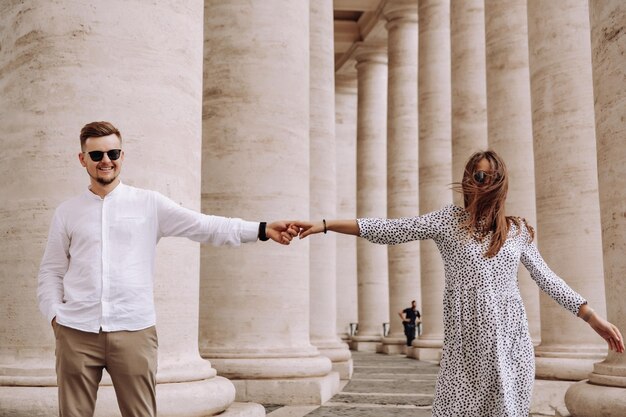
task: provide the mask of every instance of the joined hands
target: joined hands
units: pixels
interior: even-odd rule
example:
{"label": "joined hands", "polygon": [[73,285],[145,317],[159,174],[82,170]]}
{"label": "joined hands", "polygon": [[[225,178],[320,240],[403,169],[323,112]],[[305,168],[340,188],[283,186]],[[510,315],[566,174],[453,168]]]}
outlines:
{"label": "joined hands", "polygon": [[[293,237],[297,236],[301,239],[313,234],[322,233],[326,233],[329,231],[345,234],[358,236],[360,231],[356,219],[350,219],[348,220],[324,220],[316,222],[304,221],[299,220],[295,221],[280,221],[269,224],[268,229],[267,236],[279,243],[288,245]],[[272,230],[272,236],[269,231],[269,230]]]}
{"label": "joined hands", "polygon": [[266,234],[271,240],[284,245],[289,245],[292,239],[298,235],[301,239],[311,234],[323,232],[324,228],[323,223],[319,221],[319,224],[302,221],[276,221],[266,225]]}
{"label": "joined hands", "polygon": [[276,221],[271,223],[267,224],[265,233],[267,237],[276,242],[285,245],[289,245],[291,241],[294,237],[298,235],[299,231],[294,225],[293,227],[293,222],[281,221]]}
{"label": "joined hands", "polygon": [[299,236],[300,239],[304,238],[312,234],[324,232],[324,227],[323,222],[314,223],[303,221],[276,221],[266,225],[266,236],[278,243],[285,245],[289,245],[294,237]]}

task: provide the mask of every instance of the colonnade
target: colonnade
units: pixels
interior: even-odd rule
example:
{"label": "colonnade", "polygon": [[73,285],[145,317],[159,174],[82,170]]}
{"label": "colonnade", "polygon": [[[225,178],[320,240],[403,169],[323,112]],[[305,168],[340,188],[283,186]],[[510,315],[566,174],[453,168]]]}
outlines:
{"label": "colonnade", "polygon": [[[256,220],[413,216],[460,200],[450,191],[471,151],[491,147],[505,158],[511,178],[507,210],[537,226],[538,247],[550,266],[626,334],[624,237],[626,233],[624,117],[626,100],[623,24],[626,8],[621,1],[427,0],[382,0],[378,15],[385,36],[365,36],[349,50],[343,69],[334,67],[332,1],[270,0],[264,2],[180,0],[161,5],[133,2],[81,5],[30,1],[0,5],[0,124],[4,149],[0,190],[0,300],[0,413],[15,415],[55,415],[54,339],[49,324],[39,317],[35,300],[36,276],[52,212],[59,203],[84,189],[87,180],[76,160],[79,127],[92,120],[110,120],[122,130],[126,159],[123,182],[162,192],[184,206],[210,213]],[[439,359],[443,337],[442,311],[443,265],[432,241],[387,248],[350,237],[327,234],[283,247],[261,242],[236,249],[205,247],[180,239],[166,239],[158,245],[155,291],[160,346],[157,396],[160,415],[262,416],[264,408],[252,402],[316,405],[329,399],[352,373],[351,349],[407,354],[418,359]],[[583,322],[571,317],[538,291],[526,272],[520,271],[519,281],[536,347],[537,378],[564,381],[566,407],[575,416],[626,416],[626,358],[606,351],[606,346]],[[424,318],[422,335],[406,348],[397,312],[408,305],[415,298]],[[113,388],[106,377],[99,393],[97,416],[118,415]]]}
{"label": "colonnade", "polygon": [[[418,9],[410,10],[403,1],[387,1],[383,10],[404,7],[405,20],[418,19],[418,59],[411,58],[414,51],[405,50],[404,57],[418,69],[418,79],[404,78],[403,98],[408,104],[417,89],[419,135],[413,134],[398,115],[397,86],[393,78],[407,65],[394,58],[400,47],[410,48],[409,40],[400,41],[388,22],[387,187],[387,213],[380,208],[375,217],[403,217],[396,205],[411,193],[408,185],[415,177],[406,161],[416,154],[410,147],[418,137],[418,197],[420,214],[450,203],[449,183],[459,181],[465,161],[472,151],[489,147],[497,151],[506,161],[510,177],[507,212],[525,217],[530,224],[536,225],[538,246],[548,264],[597,310],[624,331],[622,316],[626,289],[617,277],[625,268],[616,251],[623,247],[624,208],[623,141],[619,135],[624,129],[617,114],[625,109],[623,78],[624,57],[617,54],[621,44],[619,20],[626,12],[622,2],[546,2],[521,0],[456,2],[418,0]],[[535,411],[550,412],[547,402],[561,404],[566,390],[566,406],[574,416],[621,415],[625,413],[624,355],[607,354],[606,343],[582,321],[570,316],[538,289],[525,270],[520,271],[519,284],[526,307],[536,354],[537,390],[534,401]],[[378,314],[377,323],[391,319],[391,333],[377,349],[381,352],[393,352],[388,341],[394,337],[395,312],[409,305],[411,299],[421,299],[424,332],[405,353],[418,359],[437,359],[442,338],[441,317],[442,266],[432,242],[420,242],[421,250],[406,271],[403,258],[396,258],[396,247],[389,250],[388,268],[390,315]],[[373,131],[357,132],[357,166],[367,166],[367,174],[357,170],[357,177],[372,174],[371,166],[385,163],[383,152],[375,162],[363,159],[359,149]],[[398,300],[394,295],[400,269],[421,289]],[[383,89],[359,72],[360,59],[356,56],[359,100],[374,88]],[[370,114],[358,106],[356,118],[359,127]],[[358,296],[370,306],[376,290]],[[372,317],[359,314],[358,321],[372,322]],[[360,49],[368,47],[367,37]],[[398,152],[398,142],[406,149]],[[380,41],[373,36],[372,45]]]}

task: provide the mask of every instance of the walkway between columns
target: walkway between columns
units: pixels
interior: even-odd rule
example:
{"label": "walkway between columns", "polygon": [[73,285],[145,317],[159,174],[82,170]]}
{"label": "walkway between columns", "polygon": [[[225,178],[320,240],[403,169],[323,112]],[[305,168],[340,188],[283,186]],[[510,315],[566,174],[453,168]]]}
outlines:
{"label": "walkway between columns", "polygon": [[385,355],[367,352],[351,352],[354,363],[354,375],[341,391],[320,407],[314,406],[302,407],[292,406],[278,407],[266,406],[267,417],[377,417],[382,415],[392,417],[430,417],[436,377],[439,367],[433,363],[407,358],[403,355]]}

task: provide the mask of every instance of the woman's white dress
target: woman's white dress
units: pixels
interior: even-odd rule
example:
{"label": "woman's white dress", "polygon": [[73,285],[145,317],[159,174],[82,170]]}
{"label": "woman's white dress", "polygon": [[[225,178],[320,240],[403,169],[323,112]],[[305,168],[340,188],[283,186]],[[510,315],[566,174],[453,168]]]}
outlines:
{"label": "woman's white dress", "polygon": [[358,219],[361,237],[378,244],[397,244],[414,240],[433,239],[442,257],[445,271],[445,285],[443,299],[444,343],[440,370],[437,381],[433,406],[433,417],[528,417],[534,376],[534,352],[528,329],[527,319],[517,282],[517,274],[520,260],[529,271],[532,278],[543,291],[574,315],[586,300],[573,290],[547,266],[530,237],[525,225],[520,230],[512,224],[505,243],[496,256],[487,259],[484,255],[489,245],[489,236],[480,244],[461,226],[467,215],[463,208],[449,205],[440,210],[418,217],[395,219]]}

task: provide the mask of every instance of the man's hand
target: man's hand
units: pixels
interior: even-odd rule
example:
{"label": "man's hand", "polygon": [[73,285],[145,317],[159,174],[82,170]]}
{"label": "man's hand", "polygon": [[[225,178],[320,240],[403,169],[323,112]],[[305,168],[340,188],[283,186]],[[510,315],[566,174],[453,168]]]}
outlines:
{"label": "man's hand", "polygon": [[278,221],[267,224],[266,229],[266,236],[276,242],[284,245],[288,245],[294,237],[298,235],[299,230],[294,226],[293,227],[293,222]]}

